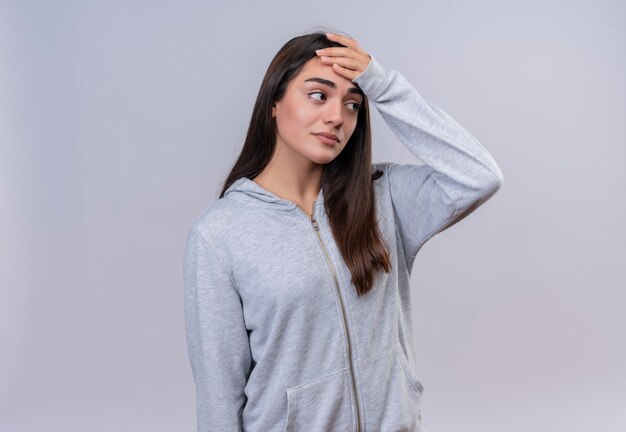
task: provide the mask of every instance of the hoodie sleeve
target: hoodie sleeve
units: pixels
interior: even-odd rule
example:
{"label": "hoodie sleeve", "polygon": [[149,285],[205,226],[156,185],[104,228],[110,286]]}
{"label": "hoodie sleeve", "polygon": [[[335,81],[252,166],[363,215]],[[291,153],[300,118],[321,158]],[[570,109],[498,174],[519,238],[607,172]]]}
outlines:
{"label": "hoodie sleeve", "polygon": [[381,164],[387,178],[396,224],[400,233],[407,261],[411,264],[417,252],[428,239],[464,218],[489,199],[502,186],[503,176],[496,162],[483,146],[467,131],[440,108],[424,100],[414,87],[398,72],[384,69],[373,56],[368,67],[352,81],[357,83],[397,137],[423,164],[400,164],[388,162]]}
{"label": "hoodie sleeve", "polygon": [[251,367],[251,356],[240,298],[229,276],[220,263],[212,248],[194,226],[188,234],[183,266],[184,286],[184,307],[187,348],[196,387],[197,432],[218,431],[242,431],[242,411],[246,401],[244,390]]}

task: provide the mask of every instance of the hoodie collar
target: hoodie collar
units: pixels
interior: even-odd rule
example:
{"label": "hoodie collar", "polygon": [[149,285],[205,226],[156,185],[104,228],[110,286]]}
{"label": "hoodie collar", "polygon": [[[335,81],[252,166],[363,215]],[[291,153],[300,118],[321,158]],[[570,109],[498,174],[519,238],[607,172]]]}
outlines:
{"label": "hoodie collar", "polygon": [[[224,197],[230,195],[230,197],[249,204],[259,207],[264,207],[271,208],[275,210],[286,211],[293,211],[300,207],[292,201],[279,197],[261,186],[249,178],[245,177],[241,177],[230,185],[230,187],[224,192]],[[316,211],[321,206],[324,201],[323,193],[323,186],[319,192],[315,202]],[[309,212],[310,208],[305,210]]]}

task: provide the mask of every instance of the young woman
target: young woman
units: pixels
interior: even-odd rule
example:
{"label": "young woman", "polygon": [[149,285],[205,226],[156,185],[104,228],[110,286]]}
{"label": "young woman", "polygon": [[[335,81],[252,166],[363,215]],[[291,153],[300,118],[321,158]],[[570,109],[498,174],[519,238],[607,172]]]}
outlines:
{"label": "young woman", "polygon": [[[400,73],[385,68],[353,39],[337,34],[313,33],[291,39],[279,51],[267,70],[258,95],[243,149],[226,180],[219,199],[194,221],[188,235],[184,263],[185,316],[188,351],[196,386],[198,431],[339,431],[421,431],[420,406],[423,388],[416,374],[409,279],[416,254],[428,239],[464,218],[492,196],[502,185],[502,173],[493,158],[476,139],[440,108],[425,101]],[[399,139],[424,164],[371,163],[371,139],[368,102],[373,104]]]}

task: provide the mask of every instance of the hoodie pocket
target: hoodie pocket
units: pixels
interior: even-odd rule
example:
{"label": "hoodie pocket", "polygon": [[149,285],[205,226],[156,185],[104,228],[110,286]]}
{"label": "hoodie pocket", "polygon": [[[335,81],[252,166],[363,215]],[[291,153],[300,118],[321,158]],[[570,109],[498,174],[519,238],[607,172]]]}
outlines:
{"label": "hoodie pocket", "polygon": [[353,412],[348,374],[349,370],[345,369],[336,373],[299,386],[286,389],[287,399],[287,418],[284,432],[295,432],[308,431],[312,432],[335,431],[348,431],[353,429]]}
{"label": "hoodie pocket", "polygon": [[367,430],[402,432],[416,432],[421,431],[421,400],[423,389],[421,382],[411,369],[401,348],[396,344],[384,352],[372,357],[361,364],[362,388],[364,403],[363,411],[366,417]]}
{"label": "hoodie pocket", "polygon": [[400,349],[398,344],[396,344],[396,349],[397,355],[404,372],[406,375],[413,388],[416,392],[420,401],[423,393],[423,385],[419,379],[412,370],[404,353],[405,352]]}

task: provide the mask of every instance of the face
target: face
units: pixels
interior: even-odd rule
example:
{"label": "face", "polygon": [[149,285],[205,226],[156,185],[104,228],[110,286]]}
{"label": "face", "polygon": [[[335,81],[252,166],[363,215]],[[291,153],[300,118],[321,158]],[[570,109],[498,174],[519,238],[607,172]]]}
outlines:
{"label": "face", "polygon": [[362,93],[354,83],[334,71],[331,66],[323,64],[319,58],[315,57],[308,61],[299,73],[290,82],[282,99],[275,104],[272,110],[272,116],[276,118],[277,130],[277,146],[281,146],[281,150],[289,150],[317,164],[325,164],[331,162],[345,147],[357,124],[358,110],[363,101]]}

